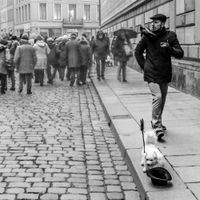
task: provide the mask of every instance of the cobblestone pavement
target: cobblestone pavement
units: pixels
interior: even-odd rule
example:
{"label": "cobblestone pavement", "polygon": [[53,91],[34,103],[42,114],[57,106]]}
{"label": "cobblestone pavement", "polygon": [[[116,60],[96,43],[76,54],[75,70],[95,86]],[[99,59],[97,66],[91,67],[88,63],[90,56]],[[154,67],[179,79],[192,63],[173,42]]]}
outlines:
{"label": "cobblestone pavement", "polygon": [[106,119],[96,93],[91,83],[87,85],[79,87],[69,87],[66,82],[57,81],[54,85],[46,85],[42,87],[34,84],[32,95],[26,95],[26,90],[21,94],[9,91],[4,95],[0,95],[0,199],[8,200],[25,199],[58,200],[135,200],[140,199],[136,186],[130,173],[127,168],[113,134],[107,124]]}

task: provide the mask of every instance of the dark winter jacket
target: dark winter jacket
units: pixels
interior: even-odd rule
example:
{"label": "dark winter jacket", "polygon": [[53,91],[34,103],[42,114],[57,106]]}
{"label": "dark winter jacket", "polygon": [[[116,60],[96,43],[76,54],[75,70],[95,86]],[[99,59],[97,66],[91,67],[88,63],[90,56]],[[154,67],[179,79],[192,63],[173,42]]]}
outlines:
{"label": "dark winter jacket", "polygon": [[68,68],[80,68],[81,66],[82,61],[82,57],[81,46],[79,42],[75,40],[71,40],[67,42],[65,48],[66,61]]}
{"label": "dark winter jacket", "polygon": [[86,41],[80,41],[82,54],[82,61],[81,65],[84,66],[90,67],[92,63],[92,52],[88,42]]}
{"label": "dark winter jacket", "polygon": [[[98,31],[97,34],[96,39],[93,41],[92,46],[92,53],[93,53],[95,58],[102,59],[106,59],[108,54],[110,53],[109,50],[109,42],[107,38],[106,38],[104,33],[102,32],[104,31]],[[103,34],[103,38],[101,40],[99,37],[100,34]]]}
{"label": "dark winter jacket", "polygon": [[50,48],[50,52],[47,57],[48,61],[48,64],[54,66],[55,66],[59,65],[59,61],[58,63],[60,52],[57,44],[50,42],[49,42],[47,43],[49,48]]}
{"label": "dark winter jacket", "polygon": [[[151,37],[153,36],[145,33],[144,34],[136,47],[135,52],[135,56],[137,60],[138,63],[144,72],[144,81],[148,82],[161,83],[167,83],[171,82],[172,72],[171,56],[175,57],[176,58],[182,58],[184,54],[184,53],[180,45],[175,32],[164,29],[158,33],[156,33],[156,37]],[[167,42],[170,44],[170,48],[161,47],[160,44],[162,42]],[[146,49],[146,56],[145,58],[143,54]]]}
{"label": "dark winter jacket", "polygon": [[6,46],[1,44],[0,45],[0,74],[7,74],[6,64],[5,61],[5,54]]}
{"label": "dark winter jacket", "polygon": [[59,45],[60,56],[59,59],[59,63],[61,67],[66,67],[66,61],[65,48],[66,42],[69,40],[63,39],[61,43]]}
{"label": "dark winter jacket", "polygon": [[[126,55],[124,47],[125,43],[125,40],[119,36],[117,36],[117,37],[113,39],[111,48],[111,52],[114,53],[112,54],[118,57],[118,61],[127,62],[129,59],[128,55],[127,57]],[[127,37],[127,43],[130,47],[131,48],[132,48],[130,42],[130,41]]]}

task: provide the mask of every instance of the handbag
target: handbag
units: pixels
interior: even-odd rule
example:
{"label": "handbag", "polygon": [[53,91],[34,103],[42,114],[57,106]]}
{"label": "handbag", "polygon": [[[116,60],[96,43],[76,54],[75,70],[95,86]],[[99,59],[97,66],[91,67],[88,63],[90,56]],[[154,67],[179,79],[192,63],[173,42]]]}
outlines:
{"label": "handbag", "polygon": [[133,52],[129,45],[127,44],[125,44],[124,47],[125,52],[126,56],[131,57],[133,56]]}

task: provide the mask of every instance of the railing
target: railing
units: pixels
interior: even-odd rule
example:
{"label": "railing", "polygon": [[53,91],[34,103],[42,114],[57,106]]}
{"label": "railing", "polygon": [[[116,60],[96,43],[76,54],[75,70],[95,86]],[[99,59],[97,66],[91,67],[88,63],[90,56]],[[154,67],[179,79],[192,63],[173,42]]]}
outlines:
{"label": "railing", "polygon": [[68,27],[73,26],[74,28],[74,26],[78,27],[82,27],[83,25],[83,19],[65,19],[67,18],[63,19],[63,25],[64,27]]}

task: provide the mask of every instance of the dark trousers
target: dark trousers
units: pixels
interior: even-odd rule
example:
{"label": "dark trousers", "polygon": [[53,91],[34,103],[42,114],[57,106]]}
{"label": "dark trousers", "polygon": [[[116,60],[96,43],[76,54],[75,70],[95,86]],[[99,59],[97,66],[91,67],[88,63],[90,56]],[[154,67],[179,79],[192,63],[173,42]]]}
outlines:
{"label": "dark trousers", "polygon": [[12,86],[10,87],[15,88],[15,74],[14,70],[8,70],[8,76],[11,80],[11,81]]}
{"label": "dark trousers", "polygon": [[121,61],[119,62],[118,73],[118,78],[121,78],[121,70],[122,72],[122,76],[123,80],[126,80],[126,66],[127,62],[123,62]]}
{"label": "dark trousers", "polygon": [[80,80],[82,83],[86,83],[87,75],[87,73],[88,67],[84,65],[82,66],[81,67],[80,76]]}
{"label": "dark trousers", "polygon": [[51,76],[51,65],[47,64],[46,75],[47,73],[48,82],[50,80]]}
{"label": "dark trousers", "polygon": [[96,58],[96,64],[97,78],[100,78],[100,75],[103,79],[104,78],[105,68],[105,59],[100,59]]}
{"label": "dark trousers", "polygon": [[31,92],[32,84],[32,73],[28,73],[26,74],[19,74],[19,90],[23,90],[24,79],[25,81],[26,79],[27,87],[27,91],[30,90]]}
{"label": "dark trousers", "polygon": [[40,85],[43,85],[44,77],[44,69],[36,69],[34,70],[35,78],[35,83],[40,83]]}
{"label": "dark trousers", "polygon": [[1,93],[5,92],[6,87],[6,83],[7,75],[5,74],[0,73],[1,89]]}
{"label": "dark trousers", "polygon": [[67,71],[66,76],[68,82],[70,79],[70,71],[68,67],[67,66]]}
{"label": "dark trousers", "polygon": [[59,74],[59,68],[60,68],[59,64],[55,64],[57,65],[53,65],[53,71],[49,79],[49,80],[52,84],[54,78],[55,78],[57,70]]}
{"label": "dark trousers", "polygon": [[65,66],[60,66],[59,69],[59,75],[61,80],[63,81],[64,79],[65,70]]}
{"label": "dark trousers", "polygon": [[77,71],[77,84],[81,83],[80,82],[80,68],[69,68],[70,78],[70,85],[73,85],[75,81],[75,75]]}

